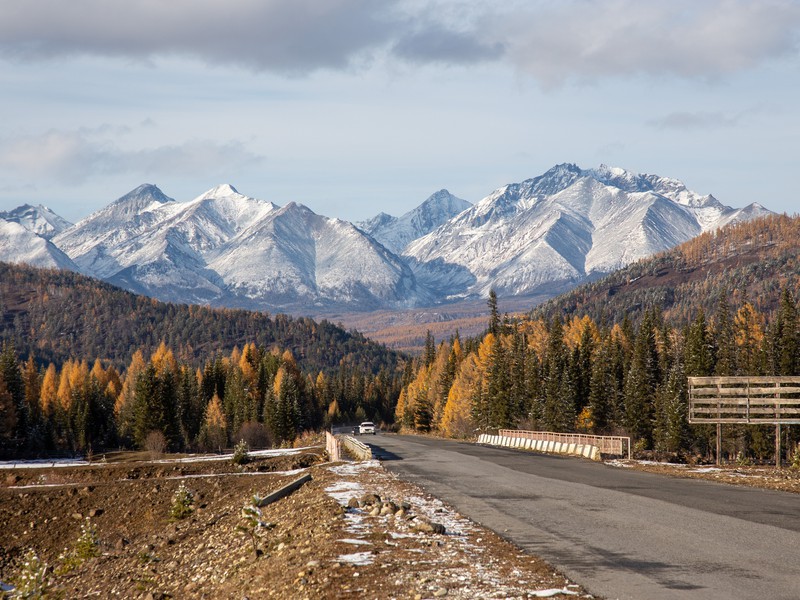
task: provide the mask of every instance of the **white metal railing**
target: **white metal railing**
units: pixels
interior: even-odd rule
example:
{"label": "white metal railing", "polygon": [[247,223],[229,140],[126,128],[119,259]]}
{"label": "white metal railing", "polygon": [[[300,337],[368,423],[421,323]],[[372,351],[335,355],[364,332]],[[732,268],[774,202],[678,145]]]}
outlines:
{"label": "white metal railing", "polygon": [[557,442],[571,444],[592,445],[597,447],[601,454],[623,455],[627,453],[628,459],[632,459],[630,437],[618,436],[602,436],[573,433],[563,433],[502,429],[497,433],[501,436],[536,440]]}
{"label": "white metal railing", "polygon": [[373,458],[371,449],[365,444],[348,435],[342,435],[340,438],[344,448],[354,456],[360,460],[370,460]]}

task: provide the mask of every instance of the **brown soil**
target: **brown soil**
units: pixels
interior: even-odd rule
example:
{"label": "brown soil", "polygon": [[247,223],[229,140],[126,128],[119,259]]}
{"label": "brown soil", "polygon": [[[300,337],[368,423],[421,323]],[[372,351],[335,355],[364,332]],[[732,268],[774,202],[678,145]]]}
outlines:
{"label": "brown soil", "polygon": [[[479,527],[418,488],[386,472],[377,462],[325,464],[321,449],[306,449],[295,455],[258,459],[240,468],[228,461],[164,463],[151,461],[110,463],[81,467],[2,470],[0,474],[0,582],[18,582],[24,553],[31,547],[48,566],[48,598],[377,598],[533,598],[535,590],[560,589],[570,593],[554,597],[590,597],[538,558],[527,555],[492,532]],[[253,529],[241,511],[256,495],[262,497],[309,472],[313,479],[294,493],[261,509],[262,527]],[[347,500],[370,493],[410,506],[404,515],[369,516],[370,505],[347,509]],[[72,554],[86,519],[96,528],[98,556],[70,562],[58,556]],[[170,519],[173,495],[182,483],[194,493],[194,512],[183,520]],[[444,524],[445,534],[417,530],[421,523]]]}

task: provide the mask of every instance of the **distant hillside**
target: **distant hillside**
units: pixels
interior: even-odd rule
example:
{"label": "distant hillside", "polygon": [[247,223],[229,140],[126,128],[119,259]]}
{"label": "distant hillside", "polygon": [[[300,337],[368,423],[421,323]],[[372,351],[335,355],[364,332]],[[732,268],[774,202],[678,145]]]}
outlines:
{"label": "distant hillside", "polygon": [[713,232],[707,232],[673,249],[633,264],[595,282],[583,285],[535,308],[531,315],[548,319],[555,314],[589,316],[596,321],[610,323],[621,322],[626,315],[636,322],[645,308],[654,307],[663,311],[665,319],[677,324],[684,324],[690,321],[701,307],[709,314],[716,305],[722,290],[727,289],[735,305],[747,300],[762,312],[769,312],[777,308],[782,288],[788,288],[797,296],[800,289],[800,217],[783,215],[775,215],[751,221],[733,224]]}
{"label": "distant hillside", "polygon": [[230,353],[232,348],[247,343],[290,350],[304,372],[331,371],[344,364],[375,374],[383,368],[394,369],[398,361],[397,354],[355,332],[348,332],[330,322],[245,311],[165,303],[124,291],[114,286],[71,272],[0,263],[0,341],[11,340],[20,355],[35,355],[37,360],[61,364],[70,358],[100,357],[119,368],[126,367],[136,349],[153,352],[162,340],[177,352],[181,360],[196,363],[216,354]]}

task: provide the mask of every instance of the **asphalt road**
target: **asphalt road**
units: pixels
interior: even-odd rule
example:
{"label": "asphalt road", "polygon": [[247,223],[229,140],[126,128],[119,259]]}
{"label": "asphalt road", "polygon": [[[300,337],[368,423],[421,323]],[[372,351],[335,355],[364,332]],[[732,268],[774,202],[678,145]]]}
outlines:
{"label": "asphalt road", "polygon": [[497,532],[530,553],[542,557],[593,593],[610,598],[645,600],[676,599],[800,599],[800,495],[649,474],[583,460],[427,438],[378,434],[358,437],[373,448],[386,467],[456,507],[463,514]]}

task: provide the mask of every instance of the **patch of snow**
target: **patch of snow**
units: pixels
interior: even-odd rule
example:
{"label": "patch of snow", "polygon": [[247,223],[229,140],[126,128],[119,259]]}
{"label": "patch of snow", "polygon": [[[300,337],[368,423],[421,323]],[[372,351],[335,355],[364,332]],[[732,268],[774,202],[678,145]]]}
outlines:
{"label": "patch of snow", "polygon": [[365,470],[379,467],[380,463],[376,460],[372,460],[370,461],[365,461],[349,463],[345,463],[330,467],[329,470],[335,474],[345,476],[356,475]]}
{"label": "patch of snow", "polygon": [[357,552],[359,553],[343,554],[338,557],[339,562],[343,562],[357,566],[364,566],[372,564],[374,559],[372,552]]}
{"label": "patch of snow", "polygon": [[102,464],[97,462],[91,463],[87,461],[71,459],[44,459],[40,460],[14,461],[0,461],[0,469],[27,469],[71,467],[86,466]]}
{"label": "patch of snow", "polygon": [[553,588],[551,589],[541,590],[529,592],[528,593],[530,596],[538,598],[546,598],[553,597],[559,595],[572,595],[577,596],[578,592],[564,588]]}
{"label": "patch of snow", "polygon": [[345,538],[337,540],[337,541],[349,544],[356,545],[372,545],[372,542],[366,541],[368,540],[349,538]]}

